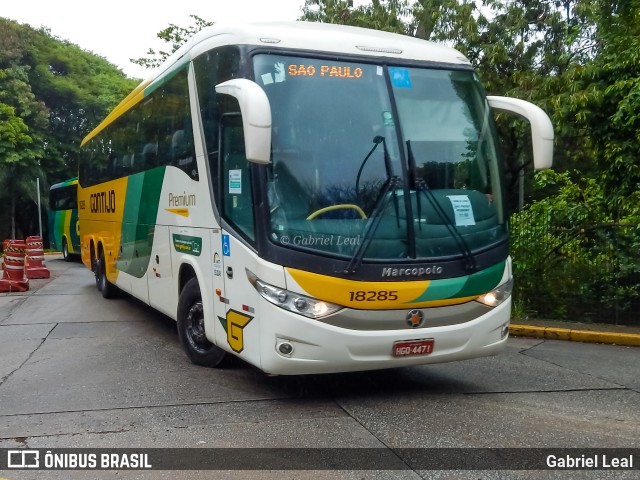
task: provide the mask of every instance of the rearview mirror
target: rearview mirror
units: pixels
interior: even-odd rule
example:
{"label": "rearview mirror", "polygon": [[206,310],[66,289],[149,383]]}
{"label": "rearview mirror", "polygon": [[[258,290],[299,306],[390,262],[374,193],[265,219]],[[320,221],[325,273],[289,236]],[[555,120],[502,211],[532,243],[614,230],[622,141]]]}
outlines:
{"label": "rearview mirror", "polygon": [[531,124],[531,129],[534,163],[534,169],[539,170],[546,169],[552,167],[554,134],[552,124],[548,116],[542,109],[531,103],[523,100],[506,97],[494,96],[488,96],[487,99],[490,106],[495,109],[510,112],[518,115],[526,119]]}
{"label": "rearview mirror", "polygon": [[270,104],[265,92],[257,83],[247,79],[233,79],[220,84],[215,87],[217,93],[233,96],[238,100],[243,120],[243,125],[245,144],[246,160],[261,164],[269,164],[271,152],[271,115]]}

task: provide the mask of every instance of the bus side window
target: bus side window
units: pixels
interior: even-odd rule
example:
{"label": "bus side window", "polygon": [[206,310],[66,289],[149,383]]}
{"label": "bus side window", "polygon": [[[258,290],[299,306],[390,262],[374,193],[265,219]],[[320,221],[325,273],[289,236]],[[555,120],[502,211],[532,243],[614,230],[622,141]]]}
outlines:
{"label": "bus side window", "polygon": [[[204,53],[193,60],[198,94],[198,100],[207,154],[212,174],[213,185],[220,185],[219,173],[218,154],[219,139],[218,137],[220,117],[223,112],[238,111],[236,104],[235,110],[228,109],[222,96],[216,95],[214,86],[227,80],[241,76],[241,55],[237,46],[224,46]],[[218,192],[216,192],[216,201],[219,201]]]}
{"label": "bus side window", "polygon": [[171,140],[171,151],[172,165],[176,166],[195,179],[197,179],[197,167],[195,163],[193,136],[190,128],[186,128],[175,131]]}
{"label": "bus side window", "polygon": [[148,169],[158,166],[157,153],[158,148],[157,143],[148,143],[144,145],[142,152],[142,157],[145,164]]}

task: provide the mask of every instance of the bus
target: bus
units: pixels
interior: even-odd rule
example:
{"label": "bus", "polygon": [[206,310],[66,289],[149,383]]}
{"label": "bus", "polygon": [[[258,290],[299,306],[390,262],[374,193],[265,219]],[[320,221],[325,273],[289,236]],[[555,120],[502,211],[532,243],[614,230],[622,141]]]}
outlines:
{"label": "bus", "polygon": [[540,108],[519,99],[486,96],[470,62],[457,50],[411,37],[353,27],[300,22],[235,25],[216,24],[197,33],[126,97],[82,142],[78,191],[82,260],[95,274],[97,287],[107,299],[122,289],[177,321],[178,337],[189,359],[197,365],[219,366],[232,354],[268,373],[286,375],[359,371],[454,361],[497,354],[505,347],[511,315],[512,264],[509,256],[504,173],[492,110],[516,114],[530,122],[535,168],[548,168],[552,162],[553,130],[548,117]]}
{"label": "bus", "polygon": [[68,261],[72,258],[80,253],[80,244],[77,201],[78,177],[70,179],[50,186],[49,199],[49,234],[50,248],[62,252],[64,260]]}

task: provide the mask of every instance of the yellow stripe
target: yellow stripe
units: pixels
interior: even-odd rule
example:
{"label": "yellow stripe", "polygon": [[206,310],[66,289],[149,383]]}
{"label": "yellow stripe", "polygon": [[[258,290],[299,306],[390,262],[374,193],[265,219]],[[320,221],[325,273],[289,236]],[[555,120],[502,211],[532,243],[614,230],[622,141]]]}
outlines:
{"label": "yellow stripe", "polygon": [[595,343],[612,344],[630,346],[640,346],[640,334],[578,330],[560,328],[536,326],[527,325],[511,324],[509,328],[512,335],[556,340],[574,341],[590,343]]}
{"label": "yellow stripe", "polygon": [[67,246],[69,253],[74,253],[72,243],[71,241],[70,228],[72,213],[71,211],[66,211],[64,217],[63,234],[63,238],[66,237],[67,239]]}
{"label": "yellow stripe", "polygon": [[302,289],[311,296],[318,299],[354,309],[383,310],[436,307],[460,304],[473,300],[477,296],[418,302],[411,302],[422,295],[430,284],[429,280],[398,282],[387,281],[379,282],[368,282],[351,280],[327,276],[290,268],[285,269]]}
{"label": "yellow stripe", "polygon": [[167,211],[171,213],[172,213],[186,217],[189,217],[189,209],[187,208],[178,208],[176,209],[164,209]]}

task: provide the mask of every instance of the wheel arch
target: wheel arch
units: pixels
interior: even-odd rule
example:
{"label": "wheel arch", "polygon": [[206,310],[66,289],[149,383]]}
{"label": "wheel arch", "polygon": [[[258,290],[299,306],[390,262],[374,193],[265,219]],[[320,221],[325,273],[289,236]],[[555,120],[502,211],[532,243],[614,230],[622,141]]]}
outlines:
{"label": "wheel arch", "polygon": [[212,320],[215,314],[215,298],[209,290],[205,275],[200,265],[190,256],[185,255],[178,259],[180,263],[178,268],[177,283],[177,293],[178,301],[187,282],[194,278],[196,279],[199,287],[205,316],[208,320],[208,327],[213,330],[208,331],[213,339],[215,325]]}
{"label": "wheel arch", "polygon": [[195,266],[188,262],[182,262],[179,269],[178,282],[178,296],[182,291],[187,282],[193,278],[195,278],[198,280],[198,284],[201,284],[201,282],[197,275]]}
{"label": "wheel arch", "polygon": [[95,243],[95,239],[91,237],[90,242],[90,247],[89,252],[90,256],[89,261],[90,259],[91,270],[95,272],[96,263],[97,259],[97,255]]}

